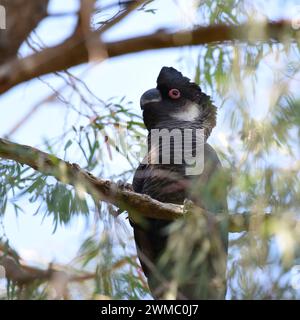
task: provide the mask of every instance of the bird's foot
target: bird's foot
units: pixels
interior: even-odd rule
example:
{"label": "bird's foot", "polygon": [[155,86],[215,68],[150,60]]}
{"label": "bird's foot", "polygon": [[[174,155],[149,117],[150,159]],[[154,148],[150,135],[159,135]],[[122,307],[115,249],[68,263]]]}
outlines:
{"label": "bird's foot", "polygon": [[194,202],[188,199],[185,199],[183,203],[183,213],[186,214],[190,212],[195,206]]}
{"label": "bird's foot", "polygon": [[[131,184],[126,182],[122,180],[118,180],[116,183],[117,187],[118,188],[123,190],[134,191],[132,186]],[[124,212],[125,212],[127,211],[119,208],[116,212],[116,214],[117,216],[123,213]]]}
{"label": "bird's foot", "polygon": [[122,180],[118,180],[116,183],[118,188],[123,189],[129,190],[130,191],[134,191],[132,186],[131,184],[126,182]]}

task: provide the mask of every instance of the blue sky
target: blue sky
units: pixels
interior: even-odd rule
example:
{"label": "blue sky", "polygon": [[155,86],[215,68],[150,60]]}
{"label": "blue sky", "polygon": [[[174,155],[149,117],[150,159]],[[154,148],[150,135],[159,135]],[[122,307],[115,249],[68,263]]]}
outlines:
{"label": "blue sky", "polygon": [[[132,106],[139,112],[139,100],[141,93],[155,85],[157,74],[163,65],[173,66],[182,70],[184,74],[192,78],[194,74],[194,68],[190,69],[179,61],[183,55],[195,59],[199,49],[176,48],[157,51],[149,51],[107,60],[91,69],[84,77],[86,84],[101,99],[106,100],[114,96],[126,96],[128,100],[133,102]],[[69,226],[60,226],[53,235],[52,219],[46,217],[42,223],[42,216],[32,216],[36,206],[30,205],[25,199],[20,203],[26,213],[16,218],[13,210],[9,208],[6,213],[4,220],[5,232],[12,245],[26,258],[38,262],[68,262],[74,257],[83,238],[87,233],[84,220],[79,218],[74,220]],[[51,92],[46,82],[57,88],[61,85],[62,81],[53,75],[42,77],[43,82],[37,79],[21,85],[11,90],[0,98],[1,115],[0,120],[0,136],[4,136],[22,116],[29,111],[31,107]],[[151,7],[159,9],[155,15],[144,13],[134,14],[116,26],[105,35],[105,40],[110,41],[139,34],[149,33],[162,27],[170,29],[187,26],[181,10],[172,0],[156,0]],[[62,131],[64,120],[62,110],[63,106],[58,103],[45,103],[39,110],[16,134],[11,137],[14,141],[34,146],[41,144],[44,138],[57,137]],[[48,18],[39,26],[37,33],[47,46],[58,43],[71,32],[75,22],[74,18]],[[295,1],[291,1],[282,8],[279,4],[283,1],[274,1],[270,7],[270,1],[262,1],[263,11],[268,13],[273,19],[287,17],[293,12]],[[79,6],[76,0],[63,1],[57,0],[51,0],[50,12],[57,12],[74,11]],[[70,70],[77,75],[81,75],[88,66],[83,65]],[[223,131],[218,127],[211,141],[215,143],[221,143],[219,133]],[[220,128],[226,115],[220,108],[218,118]],[[266,84],[261,90],[268,86],[267,78],[263,75],[259,81]],[[24,45],[21,51],[22,55],[26,55],[30,50]],[[69,123],[74,118],[74,125],[78,125],[74,116],[70,115]],[[186,5],[187,1],[179,0],[178,3]],[[3,231],[0,225],[0,236]]]}

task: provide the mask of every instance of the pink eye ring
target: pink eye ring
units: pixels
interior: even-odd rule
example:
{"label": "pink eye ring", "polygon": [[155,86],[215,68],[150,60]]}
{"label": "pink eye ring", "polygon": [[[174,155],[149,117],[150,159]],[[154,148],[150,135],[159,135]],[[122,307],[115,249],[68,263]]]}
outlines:
{"label": "pink eye ring", "polygon": [[179,99],[181,95],[180,91],[177,89],[171,89],[168,94],[169,94],[169,97],[173,99]]}

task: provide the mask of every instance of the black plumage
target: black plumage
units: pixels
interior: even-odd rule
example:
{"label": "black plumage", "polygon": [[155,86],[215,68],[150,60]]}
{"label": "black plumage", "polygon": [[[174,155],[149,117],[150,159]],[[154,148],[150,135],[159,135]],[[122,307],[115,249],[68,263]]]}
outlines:
{"label": "black plumage", "polygon": [[[149,132],[148,139],[148,154],[145,161],[138,166],[133,181],[134,191],[142,194],[146,194],[159,201],[178,204],[183,204],[185,199],[189,199],[199,206],[215,214],[227,212],[226,187],[224,183],[222,166],[215,151],[206,141],[216,123],[216,108],[212,103],[209,96],[202,92],[199,86],[194,83],[173,68],[163,67],[157,79],[157,88],[146,91],[141,98],[141,105],[145,125]],[[174,275],[178,259],[163,255],[169,242],[174,240],[166,230],[170,226],[170,222],[164,220],[150,219],[143,219],[138,223],[130,221],[134,229],[134,234],[139,258],[151,291],[155,298],[164,298],[171,282],[177,285],[177,298],[196,299],[223,299],[225,294],[225,279],[227,240],[227,228],[226,221],[220,224],[217,230],[224,256],[215,260],[209,248],[206,260],[199,260],[199,253],[203,248],[203,236],[197,237],[197,228],[193,235],[194,242],[182,238],[174,242],[186,243],[187,257],[185,263],[186,270],[182,269],[187,275],[177,282]],[[181,164],[175,161],[176,152],[185,152],[183,138],[179,145],[175,138],[171,139],[169,163],[161,163],[164,144],[163,139],[159,140],[159,144],[154,146],[150,139],[152,129],[179,130],[184,137],[185,129],[192,129],[192,138],[191,143],[193,155],[195,155],[196,146],[199,141],[195,133],[196,129],[204,129],[204,170],[198,175],[187,175],[186,169],[189,165],[183,160]],[[152,151],[158,153],[160,162],[153,164],[149,158]],[[195,228],[199,219],[193,216],[191,228]],[[183,221],[180,228],[188,228],[188,222]],[[216,261],[222,266],[216,266]],[[200,261],[197,266],[197,259]]]}

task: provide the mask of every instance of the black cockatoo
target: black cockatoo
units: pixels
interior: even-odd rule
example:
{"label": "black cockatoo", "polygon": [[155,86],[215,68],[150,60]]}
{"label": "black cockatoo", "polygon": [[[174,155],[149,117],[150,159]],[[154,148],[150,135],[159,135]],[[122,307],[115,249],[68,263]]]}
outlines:
{"label": "black cockatoo", "polygon": [[[171,67],[162,67],[157,80],[157,87],[146,91],[141,97],[140,101],[145,126],[149,132],[148,139],[148,154],[145,161],[141,163],[135,173],[133,181],[133,188],[135,192],[148,195],[159,201],[168,203],[183,204],[188,199],[200,207],[214,214],[222,214],[227,212],[227,194],[224,182],[222,166],[215,151],[206,141],[216,123],[216,108],[212,103],[209,96],[202,92],[199,86],[188,79],[175,69]],[[169,291],[175,288],[175,299],[224,299],[226,284],[225,278],[228,237],[226,218],[213,230],[205,230],[210,238],[215,231],[218,240],[218,244],[207,241],[201,233],[201,228],[197,229],[199,217],[194,216],[190,223],[184,219],[175,228],[177,232],[177,238],[172,234],[171,221],[145,218],[138,222],[131,221],[134,231],[135,241],[140,262],[148,281],[149,287],[154,298],[166,298]],[[183,143],[186,132],[190,133],[190,143],[194,156],[198,141],[194,130],[203,128],[202,153],[196,156],[204,158],[204,168],[196,174],[187,174],[188,164],[183,155],[181,163],[176,159],[176,154],[185,152]],[[154,129],[159,130],[167,129],[169,133],[174,129],[182,133],[182,139],[170,138],[170,153],[169,162],[165,163],[161,160],[165,152],[163,138],[158,139],[158,145],[154,146],[151,140],[151,133]],[[150,155],[154,153],[158,154],[158,162],[151,163]],[[220,252],[218,259],[214,257],[216,251]],[[170,254],[165,253],[170,246]],[[215,250],[215,246],[222,250]]]}

